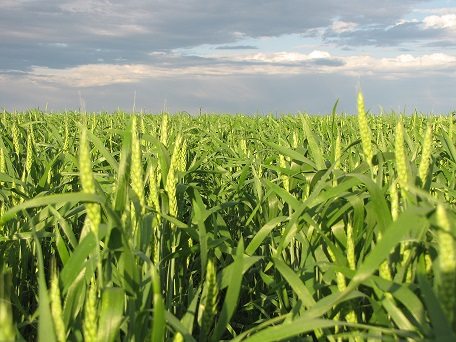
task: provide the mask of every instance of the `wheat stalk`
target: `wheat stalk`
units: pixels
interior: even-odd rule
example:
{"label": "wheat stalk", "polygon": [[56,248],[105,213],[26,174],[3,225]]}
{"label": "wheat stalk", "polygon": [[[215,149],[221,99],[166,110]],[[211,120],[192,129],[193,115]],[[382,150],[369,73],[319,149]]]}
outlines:
{"label": "wheat stalk", "polygon": [[17,156],[19,157],[20,153],[20,142],[19,144],[20,136],[16,117],[13,121],[12,128],[12,139],[14,150]]}
{"label": "wheat stalk", "polygon": [[439,249],[439,264],[440,282],[438,288],[438,293],[444,310],[450,323],[455,319],[456,301],[456,253],[455,242],[452,233],[453,229],[445,209],[442,205],[438,204],[436,212],[437,218],[437,223],[440,228],[437,232],[437,237]]}
{"label": "wheat stalk", "polygon": [[177,181],[177,173],[179,165],[179,162],[181,158],[180,154],[180,150],[182,142],[182,136],[178,135],[175,141],[174,147],[171,160],[169,169],[166,181],[165,189],[168,195],[169,207],[169,214],[172,216],[177,217],[178,212],[177,211],[176,185]]}
{"label": "wheat stalk", "polygon": [[83,328],[83,333],[85,342],[97,342],[97,288],[96,283],[94,279],[92,279],[87,295],[86,299],[84,315]]}
{"label": "wheat stalk", "polygon": [[398,182],[401,188],[406,191],[408,188],[408,181],[409,183],[408,174],[407,158],[406,156],[404,142],[404,128],[401,119],[396,126],[395,147],[395,154],[396,166],[398,178]]}
{"label": "wheat stalk", "polygon": [[33,137],[31,133],[27,136],[26,154],[25,171],[26,174],[30,174],[32,169],[33,159],[34,161],[33,144]]}
{"label": "wheat stalk", "polygon": [[371,139],[372,139],[371,132],[368,121],[367,116],[365,112],[364,99],[363,95],[360,90],[358,93],[357,108],[358,106],[358,123],[361,140],[362,145],[363,153],[369,166],[372,167],[372,163],[373,151]]}
{"label": "wheat stalk", "polygon": [[162,122],[160,128],[160,142],[165,146],[167,146],[168,142],[168,125],[169,117],[167,113],[164,113],[162,116]]}
{"label": "wheat stalk", "polygon": [[145,209],[145,197],[144,190],[143,173],[141,155],[141,145],[137,130],[137,120],[136,115],[133,115],[131,132],[132,140],[131,168],[130,169],[131,186],[133,191],[136,195],[138,197],[141,208],[141,214],[143,214]]}
{"label": "wheat stalk", "polygon": [[69,132],[69,120],[68,115],[65,115],[64,124],[64,140],[63,149],[64,151],[68,151],[69,145],[69,141],[70,137]]}
{"label": "wheat stalk", "polygon": [[51,279],[50,295],[51,307],[51,312],[54,323],[54,327],[57,339],[58,342],[62,342],[66,341],[66,333],[65,326],[63,320],[62,306],[61,301],[59,283],[57,273],[54,269]]}
{"label": "wheat stalk", "polygon": [[201,335],[203,337],[207,336],[213,324],[216,313],[216,309],[218,298],[218,290],[215,265],[211,259],[209,259],[207,265],[206,271],[205,288],[206,291],[201,301],[200,306],[200,313]]}
{"label": "wheat stalk", "polygon": [[8,283],[5,279],[5,275],[2,271],[0,274],[0,336],[0,341],[15,341],[16,333],[13,321],[13,314],[11,308],[11,303],[9,299],[6,295],[7,290],[6,287]]}
{"label": "wheat stalk", "polygon": [[422,152],[422,156],[421,161],[419,167],[419,172],[418,172],[421,183],[423,185],[425,184],[427,175],[428,174],[430,165],[432,149],[432,125],[428,124],[425,135],[423,143]]}
{"label": "wheat stalk", "polygon": [[[288,192],[290,192],[290,181],[289,177],[285,174],[282,174],[281,176],[284,189]],[[285,158],[281,153],[279,156],[279,166],[283,169],[287,169],[287,164]]]}
{"label": "wheat stalk", "polygon": [[[84,193],[92,194],[96,193],[95,183],[92,170],[92,163],[90,153],[90,148],[88,139],[87,134],[87,129],[84,127],[81,132],[80,143],[79,159],[80,181],[82,185],[82,189]],[[87,217],[90,223],[93,232],[98,238],[98,232],[100,221],[100,208],[99,204],[95,203],[86,203]]]}

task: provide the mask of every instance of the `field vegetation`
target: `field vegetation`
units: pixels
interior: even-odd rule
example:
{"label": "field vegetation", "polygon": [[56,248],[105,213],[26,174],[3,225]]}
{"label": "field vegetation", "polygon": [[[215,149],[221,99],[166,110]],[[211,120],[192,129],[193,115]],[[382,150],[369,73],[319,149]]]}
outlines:
{"label": "field vegetation", "polygon": [[456,340],[456,157],[455,132],[452,115],[372,115],[365,112],[362,94],[358,96],[358,115],[333,114],[324,116],[296,115],[283,117],[231,115],[148,115],[141,113],[44,113],[38,110],[0,115],[0,340],[79,341],[233,341],[374,340]]}

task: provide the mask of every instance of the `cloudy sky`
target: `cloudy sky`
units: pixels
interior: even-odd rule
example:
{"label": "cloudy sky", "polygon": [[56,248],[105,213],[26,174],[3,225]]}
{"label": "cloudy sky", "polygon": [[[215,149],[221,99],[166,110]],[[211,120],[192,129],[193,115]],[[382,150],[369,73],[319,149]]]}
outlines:
{"label": "cloudy sky", "polygon": [[456,109],[456,1],[396,0],[375,1],[371,0],[268,1],[236,0],[227,1],[173,0],[0,0],[0,106],[9,110],[48,106],[50,110],[77,109],[83,101],[88,111],[123,109],[131,110],[135,99],[136,108],[157,113],[164,108],[170,111],[206,112],[279,113],[328,113],[338,97],[341,111],[354,112],[357,88],[363,88],[367,106],[373,113],[381,110],[437,112],[446,113]]}

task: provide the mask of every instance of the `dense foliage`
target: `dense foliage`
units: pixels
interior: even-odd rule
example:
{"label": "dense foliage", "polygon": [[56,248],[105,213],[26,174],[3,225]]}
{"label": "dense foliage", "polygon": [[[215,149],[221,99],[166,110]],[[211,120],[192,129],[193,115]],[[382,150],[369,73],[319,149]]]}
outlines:
{"label": "dense foliage", "polygon": [[451,116],[430,116],[366,115],[361,94],[358,117],[348,115],[261,117],[217,115],[179,115],[44,113],[37,111],[0,114],[0,340],[115,341],[214,341],[225,339],[244,341],[313,340],[415,339],[456,340],[456,267],[455,244],[456,156],[455,133]]}

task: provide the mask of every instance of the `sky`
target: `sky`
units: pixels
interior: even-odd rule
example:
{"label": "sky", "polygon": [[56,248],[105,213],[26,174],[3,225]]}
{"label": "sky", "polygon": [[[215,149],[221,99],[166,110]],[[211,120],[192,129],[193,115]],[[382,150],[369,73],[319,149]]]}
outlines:
{"label": "sky", "polygon": [[317,1],[291,0],[272,1],[234,0],[228,1],[168,0],[0,0],[0,107],[9,110],[23,110],[37,107],[54,111],[65,110],[112,111],[117,109],[156,112],[160,111],[197,113],[202,112],[259,114],[304,112],[318,114],[329,113],[338,98],[340,112],[355,113],[357,89],[362,89],[368,109],[373,113],[396,111],[401,112],[448,113],[456,109],[456,1],[396,0],[321,0]]}

